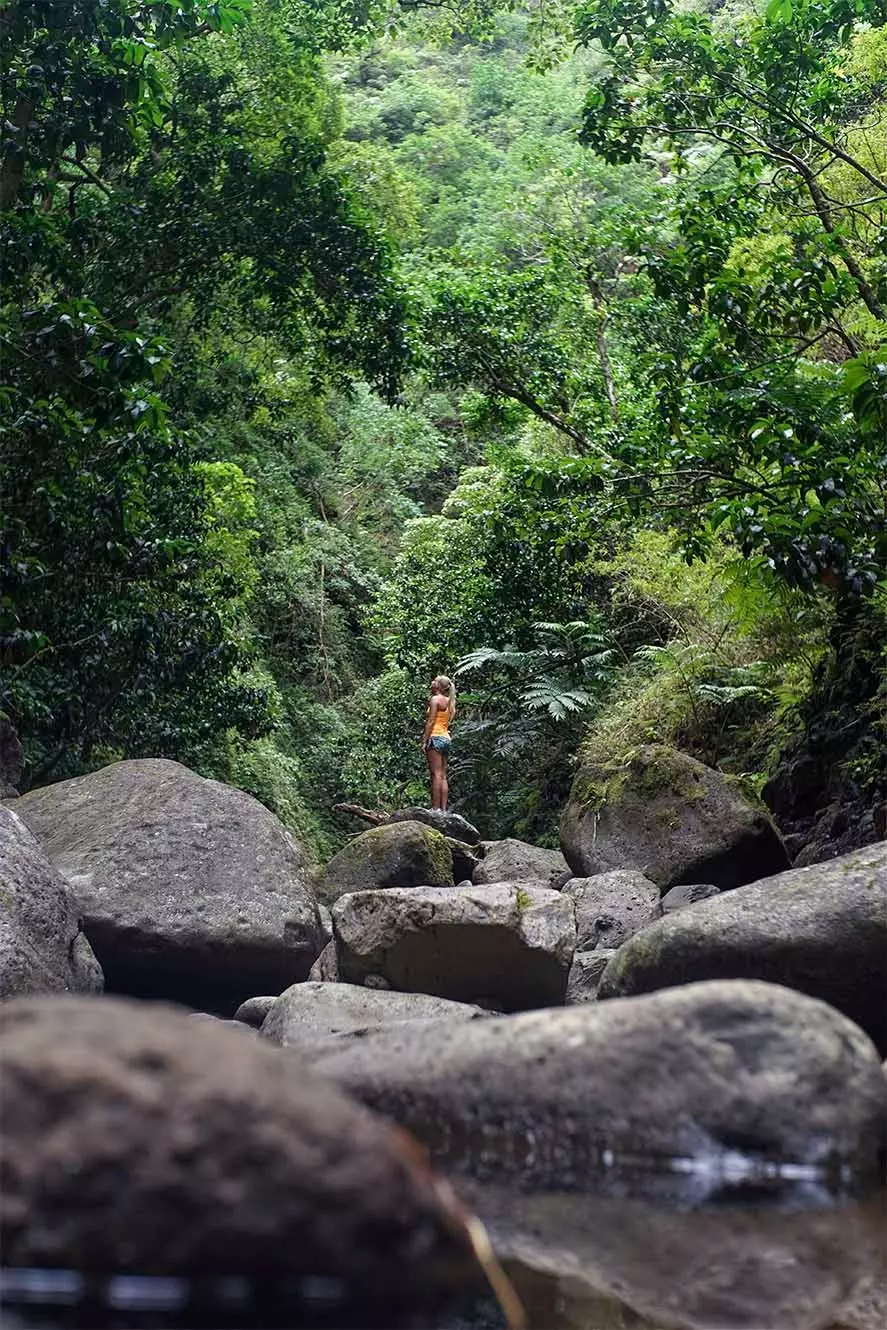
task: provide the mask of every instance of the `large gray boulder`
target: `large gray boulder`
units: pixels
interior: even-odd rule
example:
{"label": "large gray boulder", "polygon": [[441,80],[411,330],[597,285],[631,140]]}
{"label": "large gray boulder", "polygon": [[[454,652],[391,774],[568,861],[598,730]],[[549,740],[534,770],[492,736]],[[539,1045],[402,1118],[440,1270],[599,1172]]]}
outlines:
{"label": "large gray boulder", "polygon": [[306,982],[289,987],[272,1005],[261,1027],[262,1037],[288,1048],[309,1049],[342,1033],[373,1029],[399,1022],[439,1020],[469,1020],[487,1014],[481,1008],[421,993],[408,993],[375,989],[339,982]]}
{"label": "large gray boulder", "polygon": [[701,979],[756,978],[783,984],[828,1002],[867,1031],[883,1052],[887,1052],[887,844],[881,843],[825,863],[789,871],[702,902],[656,921],[619,949],[600,982],[599,997],[624,997]]}
{"label": "large gray boulder", "polygon": [[384,888],[408,887],[424,885],[442,887],[453,885],[453,856],[444,836],[436,830],[417,821],[403,821],[395,824],[375,827],[355,837],[329,862],[317,881],[317,891],[321,901],[330,906],[343,895],[354,892]]}
{"label": "large gray boulder", "polygon": [[572,902],[557,893],[516,884],[472,885],[447,889],[419,888],[356,893],[342,898],[332,910],[340,979],[361,985],[371,976],[382,976],[392,988],[407,992],[422,992],[508,1011],[563,1002],[576,935]]}
{"label": "large gray boulder", "polygon": [[713,1170],[740,1155],[753,1161],[829,1166],[843,1162],[874,1175],[884,1137],[887,1092],[877,1051],[862,1030],[829,1006],[786,988],[748,980],[691,984],[638,998],[468,1022],[406,1025],[339,1041],[316,1052],[311,1067],[372,1107],[396,1119],[429,1145],[448,1169],[489,1178],[515,1177],[524,1185],[569,1188],[608,1159],[695,1159]]}
{"label": "large gray boulder", "polygon": [[178,763],[157,759],[118,762],[91,774],[27,793],[14,806],[73,890],[84,918],[84,927],[112,991],[171,999],[200,1008],[230,1012],[255,993],[278,992],[306,975],[324,943],[306,855],[276,817],[250,795],[199,776]]}
{"label": "large gray boulder", "polygon": [[103,973],[81,927],[80,910],[67,883],[48,860],[30,831],[12,810],[0,806],[0,999],[27,994],[60,992],[89,993],[103,990]]}
{"label": "large gray boulder", "polygon": [[751,801],[733,781],[685,754],[664,746],[650,746],[639,750],[623,763],[605,767],[586,764],[577,772],[561,822],[561,843],[564,854],[575,876],[591,876],[615,869],[635,869],[655,881],[662,891],[682,882],[707,882],[726,890],[787,868],[790,862],[780,837],[767,811]]}
{"label": "large gray boulder", "polygon": [[660,890],[650,879],[635,871],[614,871],[587,878],[573,878],[565,884],[562,892],[576,904],[577,946],[582,951],[591,951],[598,947],[615,949],[653,919],[659,910]]}
{"label": "large gray boulder", "polygon": [[560,886],[565,876],[569,874],[568,864],[559,851],[540,848],[513,838],[484,843],[484,857],[472,874],[472,881],[477,885],[499,882],[529,881],[553,889]]}
{"label": "large gray boulder", "polygon": [[388,825],[406,821],[418,821],[433,828],[443,835],[457,840],[471,847],[477,847],[482,839],[476,827],[459,814],[437,810],[414,807],[394,811],[386,817],[382,825]]}
{"label": "large gray boulder", "polygon": [[18,1000],[0,1007],[0,1047],[3,1069],[0,1127],[5,1165],[0,1224],[4,1262],[14,1267],[52,1266],[104,1275],[243,1276],[264,1294],[270,1312],[284,1282],[294,1303],[286,1325],[315,1325],[318,1307],[299,1303],[301,1280],[327,1284],[323,1315],[338,1325],[435,1324],[442,1307],[472,1282],[474,1265],[465,1225],[411,1143],[280,1052],[217,1021],[197,1021],[174,1009],[114,999],[39,998]]}

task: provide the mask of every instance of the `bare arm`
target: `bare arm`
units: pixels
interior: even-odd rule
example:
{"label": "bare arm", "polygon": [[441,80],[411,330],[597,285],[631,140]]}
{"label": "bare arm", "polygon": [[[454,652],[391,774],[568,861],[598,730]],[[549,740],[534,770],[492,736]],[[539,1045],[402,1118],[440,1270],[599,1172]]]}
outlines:
{"label": "bare arm", "polygon": [[446,705],[446,701],[438,695],[434,695],[430,700],[426,715],[426,720],[421,742],[424,750],[427,741],[430,736],[435,717],[442,707]]}

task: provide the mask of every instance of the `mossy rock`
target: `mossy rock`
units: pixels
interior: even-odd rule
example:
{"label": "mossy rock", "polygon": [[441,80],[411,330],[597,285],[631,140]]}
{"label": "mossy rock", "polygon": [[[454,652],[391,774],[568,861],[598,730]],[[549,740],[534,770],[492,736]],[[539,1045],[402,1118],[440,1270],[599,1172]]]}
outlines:
{"label": "mossy rock", "polygon": [[561,824],[562,850],[574,874],[585,877],[617,869],[633,869],[653,880],[663,892],[682,882],[708,882],[724,890],[788,868],[788,857],[776,827],[765,810],[734,781],[684,753],[663,745],[653,745],[635,750],[612,764],[586,764],[578,771]]}
{"label": "mossy rock", "polygon": [[453,855],[444,835],[424,824],[414,820],[375,827],[355,837],[328,864],[317,880],[317,893],[320,900],[330,905],[345,894],[381,888],[424,886],[445,887],[454,885]]}

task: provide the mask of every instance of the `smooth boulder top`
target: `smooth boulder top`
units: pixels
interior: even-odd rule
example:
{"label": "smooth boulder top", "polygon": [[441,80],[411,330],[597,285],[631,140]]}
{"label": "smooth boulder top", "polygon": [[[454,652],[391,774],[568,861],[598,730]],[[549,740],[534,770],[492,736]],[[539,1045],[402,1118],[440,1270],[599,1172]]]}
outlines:
{"label": "smooth boulder top", "polygon": [[698,903],[656,921],[621,947],[604,973],[599,998],[630,996],[701,979],[750,978],[780,983],[826,1001],[864,1028],[882,1051],[887,1053],[887,843],[880,843],[824,863],[785,872]]}
{"label": "smooth boulder top", "polygon": [[401,992],[420,992],[509,1011],[563,1002],[575,940],[575,922],[572,902],[557,892],[538,889],[522,882],[436,889],[428,887],[357,893],[343,897],[332,910],[339,977],[346,982],[362,984],[376,975]]}
{"label": "smooth boulder top", "polygon": [[381,1030],[319,1050],[311,1063],[317,1072],[378,1111],[391,1115],[424,1141],[446,1168],[482,1178],[513,1176],[526,1185],[574,1188],[611,1156],[613,1160],[692,1158],[716,1169],[734,1158],[829,1167],[844,1163],[870,1176],[876,1173],[884,1140],[887,1091],[877,1051],[860,1029],[826,1004],[779,986],[757,982],[725,981],[691,984],[632,999],[523,1013],[512,1017]]}
{"label": "smooth boulder top", "polygon": [[288,1048],[308,1048],[344,1033],[373,1029],[399,1022],[449,1019],[463,1021],[488,1015],[481,1008],[421,993],[403,993],[391,990],[369,989],[362,986],[338,982],[307,982],[294,985],[284,992],[271,1007],[261,1027],[261,1037]]}
{"label": "smooth boulder top", "polygon": [[787,853],[774,823],[764,808],[750,800],[736,782],[686,754],[663,745],[651,745],[635,751],[623,761],[604,766],[587,763],[577,772],[561,822],[561,846],[575,876],[591,876],[612,870],[636,869],[657,883],[663,893],[679,883],[710,882],[725,890],[790,867]]}
{"label": "smooth boulder top", "polygon": [[49,861],[31,832],[11,808],[0,807],[0,999],[33,993],[70,992],[101,992],[103,985],[103,973],[81,928],[80,911],[68,884]]}
{"label": "smooth boulder top", "polygon": [[[51,1266],[105,1274],[116,1272],[200,1277],[243,1274],[271,1295],[282,1280],[297,1291],[301,1280],[327,1279],[343,1325],[423,1323],[473,1281],[474,1263],[463,1220],[410,1141],[311,1075],[301,1062],[213,1021],[198,1021],[175,1009],[115,999],[40,998],[17,1000],[0,1007],[3,1112],[0,1121],[6,1167],[0,1214],[4,1262],[13,1266]],[[294,1324],[315,1324],[304,1310],[295,1309]]]}
{"label": "smooth boulder top", "polygon": [[331,859],[317,879],[316,886],[319,898],[330,907],[342,896],[359,891],[424,885],[445,887],[453,885],[453,855],[444,836],[437,830],[418,821],[400,821],[394,824],[377,826],[356,836]]}
{"label": "smooth boulder top", "polygon": [[476,827],[459,814],[417,807],[411,807],[392,812],[381,825],[388,825],[405,821],[417,821],[432,827],[446,837],[450,837],[474,848],[480,844],[481,836]]}
{"label": "smooth boulder top", "polygon": [[252,796],[194,773],[180,764],[160,758],[117,762],[91,774],[33,791],[16,801],[16,809],[72,888],[83,913],[85,931],[103,967],[109,989],[140,995],[173,998],[195,1006],[232,1010],[256,992],[276,992],[305,976],[324,943],[306,855],[278,819]]}

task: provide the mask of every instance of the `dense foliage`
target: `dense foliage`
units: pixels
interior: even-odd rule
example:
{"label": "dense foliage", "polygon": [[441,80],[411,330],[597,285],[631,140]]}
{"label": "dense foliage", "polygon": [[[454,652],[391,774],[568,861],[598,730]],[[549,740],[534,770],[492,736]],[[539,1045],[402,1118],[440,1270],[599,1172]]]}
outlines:
{"label": "dense foliage", "polygon": [[[579,745],[620,752],[651,738],[675,741],[761,786],[785,747],[840,730],[832,755],[863,800],[887,794],[884,735],[887,514],[887,15],[881,0],[731,0],[726,5],[614,0],[537,8],[467,3],[450,10],[319,0],[12,0],[0,5],[5,143],[0,171],[2,218],[2,707],[22,735],[30,785],[126,756],[170,755],[255,792],[322,853],[348,828],[331,810],[339,799],[379,805],[423,798],[424,767],[417,740],[427,679],[454,673],[462,695],[451,785],[461,807],[493,833],[552,840]],[[855,700],[834,699],[840,676],[854,679]]]}

